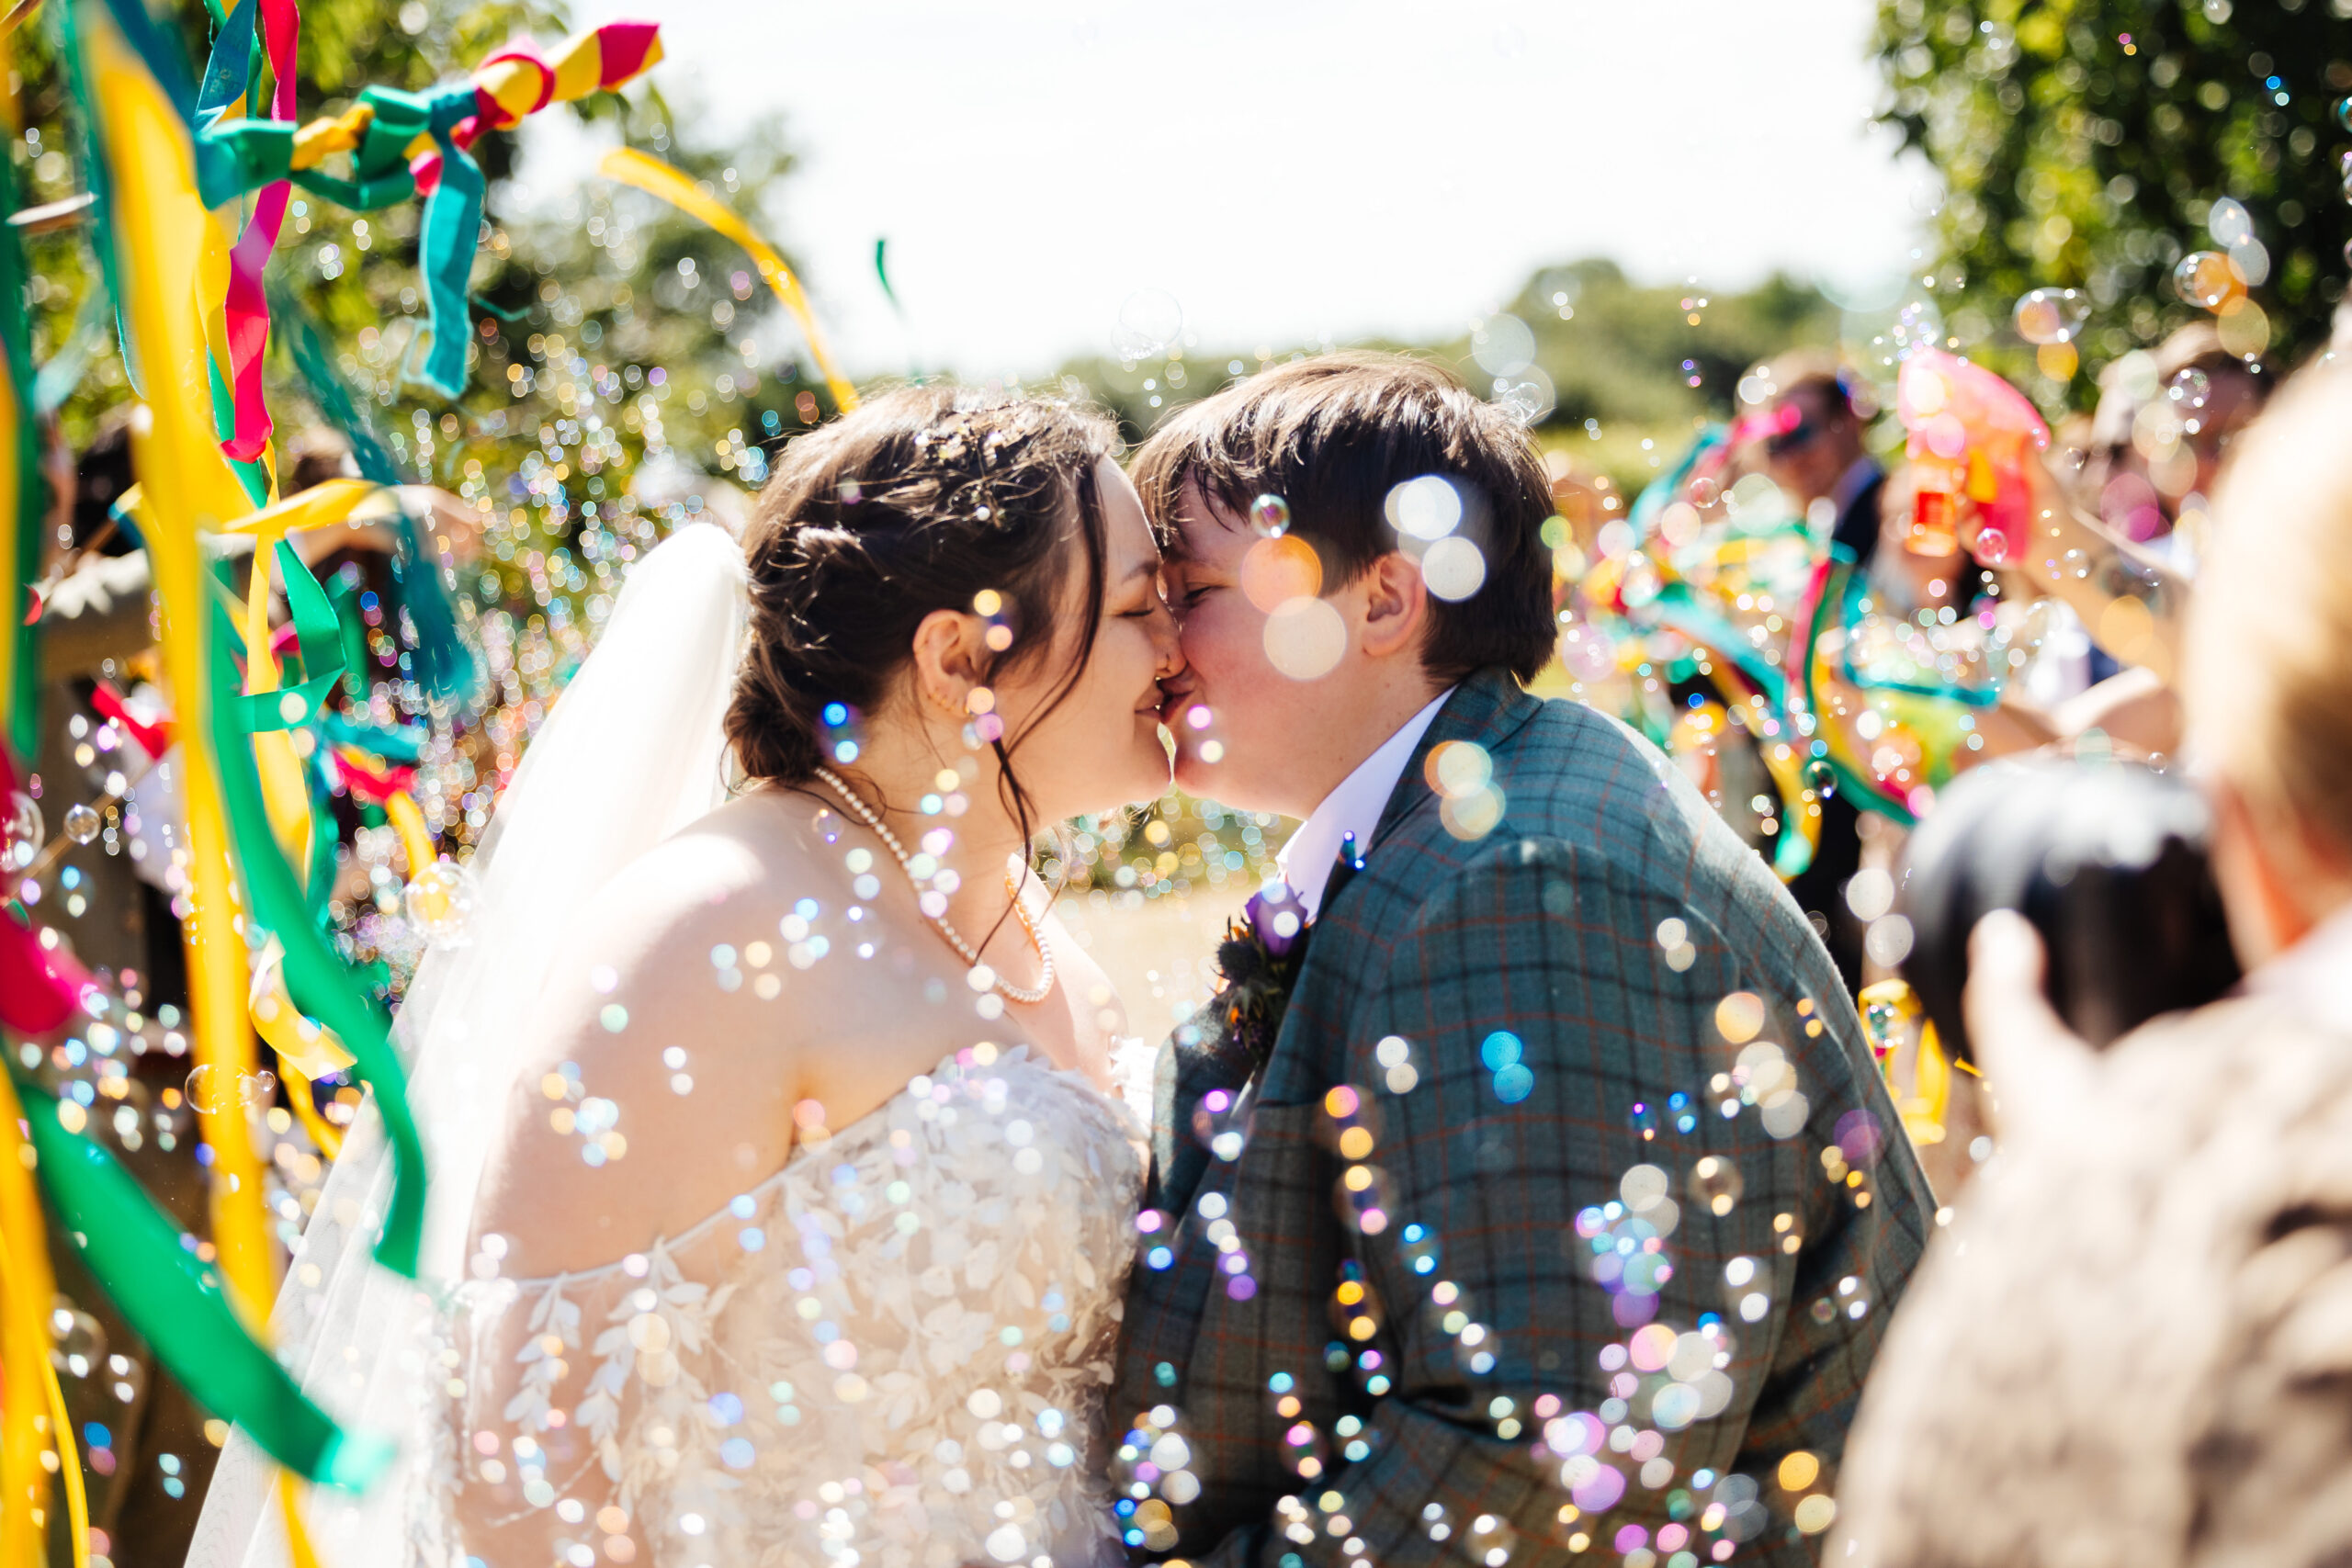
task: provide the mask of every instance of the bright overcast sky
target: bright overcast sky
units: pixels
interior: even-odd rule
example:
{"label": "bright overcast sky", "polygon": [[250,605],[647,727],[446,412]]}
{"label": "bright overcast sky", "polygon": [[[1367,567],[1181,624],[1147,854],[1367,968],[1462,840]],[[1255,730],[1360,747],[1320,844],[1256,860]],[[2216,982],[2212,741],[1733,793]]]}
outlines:
{"label": "bright overcast sky", "polygon": [[[841,354],[861,374],[905,367],[910,348],[871,270],[875,239],[888,236],[891,271],[922,361],[969,375],[1035,371],[1111,344],[1124,301],[1143,288],[1172,293],[1203,347],[1450,334],[1510,296],[1540,264],[1604,254],[1638,277],[1736,288],[1773,269],[1855,277],[1900,266],[1916,238],[1928,178],[1865,122],[1878,86],[1865,51],[1871,0],[581,0],[576,19],[658,16],[668,58],[657,70],[671,103],[707,102],[721,123],[780,108],[800,165],[764,205],[771,234],[801,258]],[[567,183],[581,162],[571,133],[541,131],[526,175],[542,195]]]}

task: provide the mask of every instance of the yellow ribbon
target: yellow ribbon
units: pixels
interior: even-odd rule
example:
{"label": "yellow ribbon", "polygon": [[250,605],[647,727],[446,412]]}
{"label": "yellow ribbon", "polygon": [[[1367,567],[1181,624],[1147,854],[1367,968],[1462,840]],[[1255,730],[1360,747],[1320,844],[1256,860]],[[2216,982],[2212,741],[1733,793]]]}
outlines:
{"label": "yellow ribbon", "polygon": [[356,1061],[334,1032],[303,1015],[290,996],[282,975],[283,949],[274,935],[254,956],[247,1008],[258,1032],[278,1055],[281,1065],[312,1079],[349,1068]]}
{"label": "yellow ribbon", "polygon": [[837,370],[801,286],[777,252],[729,209],[705,193],[693,180],[673,166],[626,146],[607,152],[600,161],[599,173],[667,201],[740,245],[755,259],[762,275],[797,321],[839,410],[846,413],[859,406],[856,391]]}
{"label": "yellow ribbon", "polygon": [[[1912,988],[1901,979],[1888,979],[1865,987],[1858,998],[1867,1037],[1880,1063],[1905,1130],[1916,1145],[1926,1146],[1944,1140],[1950,1107],[1952,1066],[1941,1050],[1937,1032]],[[1902,1081],[1903,1046],[1912,1046],[1908,1086]]]}
{"label": "yellow ribbon", "polygon": [[[195,292],[210,220],[196,191],[187,126],[99,6],[84,4],[77,13],[92,96],[102,105],[94,123],[105,140],[127,337],[149,400],[131,426],[151,572],[161,604],[159,647],[181,734],[193,911],[187,924],[195,1055],[225,1083],[241,1084],[256,1065],[244,1009],[247,977],[220,782],[207,746],[206,570],[198,545],[198,529],[218,529],[253,509],[221,457],[211,418],[205,335]],[[260,1175],[240,1096],[202,1114],[204,1137],[213,1149],[211,1210],[219,1262],[232,1298],[255,1329],[266,1324],[276,1281]]]}
{"label": "yellow ribbon", "polygon": [[34,1185],[32,1149],[20,1132],[23,1110],[6,1076],[0,1073],[0,1251],[6,1258],[5,1274],[0,1274],[0,1568],[40,1568],[45,1562],[43,1517],[48,1484],[40,1456],[47,1446],[40,1431],[51,1344],[48,1322],[54,1292],[40,1201]]}

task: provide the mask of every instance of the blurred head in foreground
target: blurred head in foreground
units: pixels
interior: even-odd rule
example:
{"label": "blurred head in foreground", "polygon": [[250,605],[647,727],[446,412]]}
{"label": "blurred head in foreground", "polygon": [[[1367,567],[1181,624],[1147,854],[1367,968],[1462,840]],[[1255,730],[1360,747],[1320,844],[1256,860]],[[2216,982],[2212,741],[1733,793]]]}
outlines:
{"label": "blurred head in foreground", "polygon": [[2290,382],[2264,416],[2240,435],[2217,494],[2215,536],[2197,582],[2189,616],[2184,686],[2191,748],[2209,785],[2217,815],[2215,860],[2236,946],[2248,968],[2270,959],[2352,900],[2352,366],[2319,366]]}

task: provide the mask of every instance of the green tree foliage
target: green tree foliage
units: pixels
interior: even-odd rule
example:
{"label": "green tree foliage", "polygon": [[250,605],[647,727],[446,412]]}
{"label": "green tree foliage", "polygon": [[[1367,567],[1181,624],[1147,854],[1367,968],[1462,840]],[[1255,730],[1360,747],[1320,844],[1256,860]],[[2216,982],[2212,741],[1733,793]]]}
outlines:
{"label": "green tree foliage", "polygon": [[1891,96],[1883,118],[1941,171],[1950,195],[1937,220],[1946,270],[1962,268],[1962,300],[1950,315],[1955,335],[2021,376],[2029,355],[2008,324],[2014,300],[2037,286],[2086,288],[2095,308],[2080,343],[2086,364],[2065,389],[2079,403],[2096,395],[2088,368],[2156,339],[2201,313],[2178,297],[2171,274],[2186,254],[2228,248],[2210,227],[2214,202],[2227,197],[2249,211],[2261,254],[2240,254],[2253,300],[2267,315],[2272,350],[2293,361],[2324,342],[2343,286],[2352,227],[2338,157],[2352,147],[2339,118],[2352,83],[2352,0],[1883,0],[1878,51]]}
{"label": "green tree foliage", "polygon": [[[1745,291],[1724,292],[1690,284],[1640,285],[1607,260],[1588,260],[1540,268],[1503,309],[1449,343],[1363,344],[1423,354],[1453,368],[1480,393],[1531,379],[1548,389],[1553,405],[1535,424],[1539,441],[1566,447],[1584,468],[1597,469],[1635,490],[1686,444],[1695,425],[1730,414],[1737,379],[1749,366],[1794,345],[1834,344],[1839,326],[1839,310],[1808,285],[1777,275]],[[1093,391],[1120,419],[1129,440],[1140,439],[1175,407],[1198,400],[1269,364],[1331,346],[1329,343],[1229,353],[1190,344],[1148,361],[1085,360],[1063,367],[1062,378]],[[1516,367],[1517,355],[1496,357],[1496,344],[1517,332],[1498,316],[1524,324],[1532,373]]]}

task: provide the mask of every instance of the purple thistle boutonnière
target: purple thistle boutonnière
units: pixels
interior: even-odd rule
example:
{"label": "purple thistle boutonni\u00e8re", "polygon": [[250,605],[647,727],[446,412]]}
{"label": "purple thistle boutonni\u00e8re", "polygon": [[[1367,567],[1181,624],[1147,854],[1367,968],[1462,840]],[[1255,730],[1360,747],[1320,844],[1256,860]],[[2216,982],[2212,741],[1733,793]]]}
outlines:
{"label": "purple thistle boutonni\u00e8re", "polygon": [[[1221,983],[1209,1010],[1216,1029],[1205,1048],[1242,1066],[1251,1077],[1263,1066],[1280,1032],[1295,982],[1304,966],[1314,927],[1288,886],[1275,882],[1250,897],[1239,918],[1230,921],[1216,957]],[[1352,834],[1346,836],[1320,903],[1327,910],[1347,883],[1364,864]]]}

